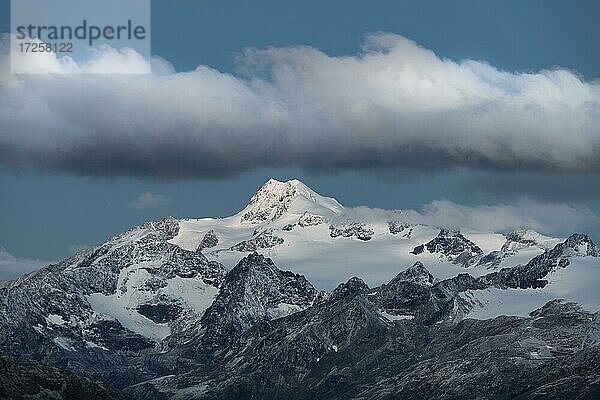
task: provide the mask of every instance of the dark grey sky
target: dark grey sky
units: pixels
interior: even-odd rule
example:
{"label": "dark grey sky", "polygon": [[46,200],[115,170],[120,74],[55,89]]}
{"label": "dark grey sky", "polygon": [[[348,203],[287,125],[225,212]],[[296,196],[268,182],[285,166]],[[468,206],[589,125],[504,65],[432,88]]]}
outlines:
{"label": "dark grey sky", "polygon": [[[420,208],[433,200],[444,199],[468,206],[560,203],[574,208],[584,214],[557,213],[554,224],[546,224],[549,233],[565,234],[589,211],[594,216],[600,214],[600,176],[593,168],[588,172],[550,172],[538,166],[535,171],[521,171],[513,165],[507,172],[475,166],[429,170],[419,163],[412,169],[396,167],[362,169],[338,172],[334,167],[311,173],[299,168],[264,167],[215,180],[141,177],[119,171],[100,177],[74,172],[45,172],[13,164],[0,166],[0,244],[16,257],[50,260],[65,257],[75,248],[100,242],[108,236],[141,222],[169,215],[194,217],[228,215],[239,210],[255,190],[270,177],[282,179],[298,177],[319,192],[337,197],[343,204],[390,208]],[[187,71],[204,64],[224,72],[235,72],[235,59],[245,47],[309,45],[333,56],[356,54],[367,33],[383,31],[404,36],[435,52],[440,57],[458,62],[465,59],[483,61],[509,72],[535,72],[541,69],[560,67],[574,71],[590,82],[600,78],[600,52],[596,49],[600,35],[600,3],[593,1],[452,1],[363,1],[293,2],[271,1],[155,1],[153,5],[153,53],[164,57],[179,71]],[[8,1],[0,0],[0,32],[8,32]],[[592,216],[585,229],[600,238],[600,228]],[[9,129],[0,122],[0,129]]]}

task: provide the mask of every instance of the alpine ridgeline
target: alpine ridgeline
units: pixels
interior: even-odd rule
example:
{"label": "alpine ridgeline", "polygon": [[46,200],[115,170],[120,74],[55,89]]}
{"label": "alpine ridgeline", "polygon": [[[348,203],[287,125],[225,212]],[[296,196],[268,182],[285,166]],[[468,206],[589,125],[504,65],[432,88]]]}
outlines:
{"label": "alpine ridgeline", "polygon": [[600,399],[600,252],[589,237],[581,233],[558,239],[529,230],[506,233],[473,232],[418,224],[399,210],[390,211],[344,207],[334,199],[321,196],[296,179],[285,183],[270,179],[241,212],[228,218],[172,219],[145,223],[68,259],[12,281],[0,282],[0,398],[91,398],[151,400],[184,399],[509,399]]}

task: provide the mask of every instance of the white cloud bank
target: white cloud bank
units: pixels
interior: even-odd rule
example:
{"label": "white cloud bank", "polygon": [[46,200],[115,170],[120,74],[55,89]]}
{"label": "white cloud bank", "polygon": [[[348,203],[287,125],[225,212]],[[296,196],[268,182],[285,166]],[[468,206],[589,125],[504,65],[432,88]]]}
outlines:
{"label": "white cloud bank", "polygon": [[128,204],[129,207],[134,209],[141,210],[157,208],[161,207],[168,204],[172,201],[172,198],[162,195],[149,192],[144,192],[136,199]]}
{"label": "white cloud bank", "polygon": [[544,203],[528,200],[524,200],[511,204],[504,204],[469,206],[462,205],[446,200],[439,200],[428,203],[420,211],[410,210],[403,210],[407,218],[412,222],[447,228],[488,232],[508,232],[519,229],[532,229],[548,235],[567,235],[577,232],[583,233],[590,232],[598,233],[597,229],[600,225],[600,217],[586,206],[558,203]]}
{"label": "white cloud bank", "polygon": [[138,70],[144,61],[134,54],[106,48],[92,63],[82,66],[46,59],[50,74],[10,76],[6,48],[0,56],[0,163],[87,174],[111,175],[118,174],[161,177],[221,177],[260,167],[291,167],[329,169],[411,166],[422,168],[439,168],[460,165],[476,168],[600,171],[600,83],[585,81],[574,73],[561,69],[524,73],[513,73],[499,70],[483,62],[468,60],[457,62],[447,60],[401,36],[382,33],[369,35],[359,55],[335,58],[310,47],[248,49],[240,56],[240,75],[225,74],[203,65],[190,72],[175,73],[167,61],[152,59],[153,75],[79,75],[61,74],[78,68],[91,71]]}
{"label": "white cloud bank", "polygon": [[24,274],[41,268],[50,264],[50,263],[42,261],[15,257],[6,251],[4,247],[0,246],[0,280],[9,280],[14,279]]}

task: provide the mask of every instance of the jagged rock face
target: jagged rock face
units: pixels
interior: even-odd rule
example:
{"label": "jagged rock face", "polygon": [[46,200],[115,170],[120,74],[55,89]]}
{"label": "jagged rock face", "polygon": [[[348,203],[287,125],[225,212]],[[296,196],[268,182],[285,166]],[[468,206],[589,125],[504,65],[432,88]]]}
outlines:
{"label": "jagged rock face", "polygon": [[425,249],[425,245],[423,244],[416,246],[411,252],[412,254],[417,255],[418,255],[423,253]]}
{"label": "jagged rock face", "polygon": [[442,229],[437,236],[426,244],[418,246],[413,249],[412,253],[416,255],[421,254],[425,248],[431,253],[438,253],[444,255],[452,262],[466,266],[474,265],[483,254],[483,251],[476,245],[465,237],[458,231],[453,231]]}
{"label": "jagged rock face", "polygon": [[557,268],[564,268],[569,265],[569,261],[567,257],[572,256],[574,251],[580,247],[582,243],[586,244],[591,243],[590,246],[594,246],[592,242],[586,237],[581,237],[577,235],[573,235],[562,243],[557,244],[554,248],[543,253],[533,258],[525,265],[518,265],[514,267],[509,267],[475,278],[467,274],[461,274],[456,277],[440,282],[440,286],[447,288],[454,292],[463,292],[467,290],[478,290],[493,287],[503,289],[511,288],[516,289],[541,288],[546,285],[549,281],[542,279]]}
{"label": "jagged rock face", "polygon": [[333,291],[330,296],[330,300],[335,300],[349,295],[353,295],[357,294],[361,292],[365,292],[369,290],[369,288],[363,280],[357,277],[352,277],[345,283],[338,285]]}
{"label": "jagged rock face", "polygon": [[[138,386],[127,391],[134,396],[155,391],[182,399],[284,399],[385,399],[404,398],[455,399],[478,398],[533,398],[545,388],[551,387],[558,398],[570,394],[591,400],[598,391],[597,367],[600,356],[597,333],[600,326],[599,314],[590,314],[571,304],[551,302],[528,318],[506,317],[480,321],[467,319],[457,323],[423,324],[415,319],[388,320],[382,315],[376,296],[357,289],[344,296],[333,296],[289,317],[260,323],[246,332],[225,352],[206,365],[188,374]],[[593,385],[576,388],[568,383],[571,378]]]}
{"label": "jagged rock face", "polygon": [[600,251],[588,235],[576,233],[570,236],[557,251],[562,251],[562,257],[577,256],[583,256],[600,257]]}
{"label": "jagged rock face", "polygon": [[544,287],[548,282],[543,278],[556,268],[563,268],[569,266],[569,261],[567,257],[578,256],[587,256],[598,257],[598,252],[596,246],[587,235],[573,234],[562,243],[557,244],[554,248],[539,255],[530,260],[525,266],[518,266],[511,268],[504,268],[499,271],[487,275],[481,278],[483,282],[492,284],[496,287],[503,288],[531,288]]}
{"label": "jagged rock face", "polygon": [[[462,292],[500,285],[509,288],[513,278],[509,272],[520,273],[521,267],[506,269],[507,273],[476,278],[466,274],[438,282],[421,263],[416,263],[386,284],[371,290],[360,278],[353,278],[337,287],[330,296],[316,301],[314,305],[290,316],[275,320],[260,319],[250,328],[230,343],[228,352],[221,352],[205,366],[188,374],[173,378],[168,396],[177,395],[182,398],[354,398],[377,398],[380,393],[394,393],[392,398],[425,396],[421,385],[427,385],[431,377],[423,371],[434,369],[440,377],[437,383],[456,396],[468,396],[472,392],[493,397],[514,383],[509,374],[493,379],[494,387],[486,388],[483,380],[473,385],[464,383],[453,389],[449,375],[454,367],[464,362],[475,367],[477,376],[491,367],[480,359],[502,360],[517,370],[524,364],[530,368],[527,374],[519,376],[517,384],[522,388],[546,384],[531,377],[544,351],[548,352],[545,343],[559,343],[566,327],[589,332],[590,315],[572,306],[553,304],[541,310],[545,318],[557,319],[534,332],[528,326],[538,321],[541,314],[528,319],[508,318],[476,322],[461,319],[469,305],[459,296]],[[556,251],[548,258],[540,258],[529,267],[543,264],[554,265],[562,252]],[[477,379],[466,369],[461,369],[461,374],[452,379]],[[147,384],[130,389],[136,395],[150,391]],[[592,338],[579,335],[577,340],[581,343]],[[437,391],[436,398],[444,398],[444,391]],[[564,357],[562,346],[557,352],[557,357]],[[543,361],[550,371],[553,362]],[[386,387],[374,383],[385,379]],[[424,373],[417,375],[411,373],[414,368]],[[567,341],[573,350],[580,346]],[[464,359],[461,353],[466,347],[468,354]],[[186,397],[180,393],[194,393],[193,397]],[[198,385],[202,390],[187,390]],[[407,380],[401,378],[407,374],[412,378]],[[494,346],[500,346],[503,351],[496,351]],[[369,379],[362,379],[363,374],[369,375]]]}
{"label": "jagged rock face", "polygon": [[347,238],[354,237],[360,240],[365,241],[371,240],[372,236],[374,235],[374,231],[370,228],[361,223],[355,223],[343,224],[342,225],[336,226],[330,225],[330,236],[333,238],[339,237],[343,237]]}
{"label": "jagged rock face", "polygon": [[70,372],[61,370],[40,364],[41,363],[23,359],[14,359],[0,355],[0,398],[10,400],[46,399],[65,400],[126,400],[125,395],[100,383],[95,382],[74,375]]}
{"label": "jagged rock face", "polygon": [[421,262],[417,262],[410,268],[400,273],[387,284],[382,285],[374,292],[382,308],[393,315],[412,315],[416,308],[426,303],[430,300],[431,292],[431,288],[436,280],[425,268]]}
{"label": "jagged rock face", "polygon": [[200,353],[207,351],[210,352],[225,348],[243,332],[250,328],[259,321],[282,317],[309,307],[315,299],[317,292],[309,282],[302,276],[286,271],[279,270],[270,259],[256,253],[253,253],[241,260],[239,264],[227,274],[225,281],[218,296],[202,318],[202,328],[204,332],[199,341],[198,349]]}
{"label": "jagged rock face", "polygon": [[253,252],[259,249],[271,248],[284,243],[284,239],[281,238],[273,234],[273,230],[268,230],[260,233],[253,238],[239,243],[231,247],[230,250],[238,251],[243,252]]}
{"label": "jagged rock face", "polygon": [[[205,366],[191,372],[184,377],[176,377],[168,383],[159,382],[160,390],[173,390],[169,395],[179,395],[177,388],[188,388],[197,385],[206,389],[202,391],[190,390],[191,395],[182,394],[182,398],[209,398],[214,395],[218,398],[234,398],[238,399],[255,398],[273,399],[294,398],[293,390],[303,387],[297,379],[321,363],[325,366],[331,366],[331,361],[324,361],[328,358],[334,358],[337,352],[344,352],[347,363],[358,363],[365,348],[377,343],[389,329],[389,324],[382,319],[376,305],[368,301],[359,291],[323,300],[314,306],[285,318],[260,323],[245,333],[224,353]],[[137,398],[146,393],[153,393],[144,385],[140,385],[127,391],[131,396]],[[324,398],[319,395],[313,398]],[[359,282],[355,280],[350,285]]]}
{"label": "jagged rock face", "polygon": [[0,286],[0,351],[10,354],[26,356],[60,367],[69,366],[78,372],[121,386],[153,376],[152,367],[145,368],[143,358],[163,346],[162,340],[170,334],[175,338],[186,336],[186,330],[201,318],[204,308],[208,307],[224,279],[225,271],[222,265],[207,260],[202,254],[184,250],[167,242],[177,234],[178,220],[167,219],[148,223],[116,236],[103,244],[80,253],[65,261]]}
{"label": "jagged rock face", "polygon": [[[598,346],[581,348],[576,347],[592,337],[585,330],[597,325],[597,317],[574,308],[549,311],[544,318],[552,318],[555,322],[548,326],[542,326],[535,317],[527,318],[505,317],[484,321],[465,320],[455,326],[444,325],[429,328],[424,346],[404,353],[400,346],[419,342],[412,338],[383,348],[377,358],[373,357],[360,370],[365,376],[352,375],[361,382],[345,394],[346,398],[364,399],[373,398],[427,398],[431,399],[498,398],[514,398],[520,394],[525,398],[534,398],[524,393],[563,379],[567,380],[574,375],[593,375],[600,352]],[[582,387],[575,391],[580,398],[592,398],[598,388]],[[558,398],[569,398],[564,391],[570,388],[557,388]],[[408,354],[420,354],[412,360],[406,360]]]}
{"label": "jagged rock face", "polygon": [[455,277],[437,282],[419,261],[412,267],[401,273],[388,283],[372,290],[369,294],[369,299],[378,304],[380,309],[393,319],[397,318],[414,320],[426,325],[448,321],[459,321],[464,318],[471,305],[459,295],[463,292],[472,289],[483,289],[493,285],[483,283],[467,274],[461,274]]}
{"label": "jagged rock face", "polygon": [[[370,289],[360,278],[351,278],[329,294],[318,293],[304,277],[278,269],[271,260],[254,253],[238,262],[242,251],[254,251],[286,243],[270,252],[276,256],[304,241],[304,246],[291,252],[310,258],[322,251],[359,249],[369,256],[364,267],[379,272],[380,258],[392,264],[394,251],[414,263],[407,250],[437,234],[437,229],[393,222],[398,216],[388,213],[373,221],[369,212],[353,214],[333,200],[317,195],[298,182],[269,182],[241,213],[221,220],[165,220],[142,225],[65,261],[11,283],[0,283],[0,350],[34,358],[124,388],[136,400],[224,398],[297,399],[446,398],[532,398],[546,392],[561,398],[585,398],[598,380],[598,315],[587,313],[570,304],[551,302],[528,318],[504,317],[480,322],[464,318],[477,307],[471,293],[494,293],[510,288],[512,292],[556,284],[548,275],[563,268],[589,267],[595,260],[568,260],[574,256],[597,257],[598,249],[586,235],[573,235],[562,243],[528,231],[509,234],[504,247],[484,257],[480,249],[460,233],[442,230],[434,239],[415,248],[413,254],[428,252],[443,256],[428,265],[437,274],[440,268],[457,269],[446,260],[474,268],[448,279],[436,280],[420,261],[381,286]],[[527,247],[521,254],[529,256],[486,275],[482,264],[494,265]],[[349,251],[337,259],[323,257],[323,268],[332,269],[360,253]],[[235,268],[226,274],[223,266],[204,257],[202,250]],[[321,217],[328,225],[302,230],[321,223]],[[343,237],[372,241],[363,244]],[[413,229],[419,241],[409,241]],[[501,243],[501,237],[493,235],[494,243]],[[581,382],[579,390],[572,382]]]}
{"label": "jagged rock face", "polygon": [[569,264],[568,256],[572,256],[574,251],[580,251],[576,254],[587,254],[587,250],[595,247],[588,237],[575,234],[563,242],[558,244],[552,249],[531,259],[526,265],[519,265],[502,269],[476,278],[466,274],[460,274],[455,277],[436,282],[433,277],[420,262],[400,274],[389,283],[381,286],[373,291],[373,300],[378,302],[383,310],[392,315],[410,316],[423,323],[430,324],[444,319],[455,320],[462,319],[471,306],[460,294],[469,290],[482,290],[487,288],[516,289],[542,288],[549,282],[543,278],[558,268],[566,268]]}
{"label": "jagged rock face", "polygon": [[547,252],[532,259],[527,265],[510,268],[504,268],[499,271],[488,274],[478,279],[499,288],[518,288],[522,289],[531,288],[540,288],[545,286],[549,282],[541,279],[557,267],[566,267],[569,262],[567,259],[558,259]]}
{"label": "jagged rock face", "polygon": [[406,282],[418,284],[424,286],[431,286],[435,282],[435,278],[431,274],[424,266],[422,262],[418,261],[412,266],[404,271],[400,272],[395,278],[391,280],[388,286],[395,287],[395,285],[401,283]]}
{"label": "jagged rock face", "polygon": [[394,235],[398,235],[402,238],[406,239],[410,239],[412,237],[414,224],[410,224],[405,222],[389,221],[388,224],[388,230],[390,234]]}
{"label": "jagged rock face", "polygon": [[219,242],[214,230],[210,229],[204,236],[201,242],[198,247],[197,251],[200,252],[205,249],[211,248],[216,246]]}
{"label": "jagged rock face", "polygon": [[[494,398],[503,393],[540,393],[550,387],[557,393],[588,393],[565,384],[574,369],[581,372],[576,378],[588,383],[594,376],[594,357],[598,357],[598,315],[586,313],[576,307],[553,302],[528,318],[502,318],[484,321],[463,320],[470,304],[461,297],[462,292],[493,287],[533,287],[553,269],[568,265],[565,261],[570,255],[592,253],[595,247],[587,237],[574,235],[547,252],[532,259],[527,265],[508,268],[477,278],[464,274],[438,282],[419,261],[386,284],[371,290],[359,277],[338,286],[329,296],[320,297],[303,276],[278,270],[271,261],[258,254],[248,256],[226,275],[218,295],[185,342],[194,347],[198,361],[177,358],[177,351],[160,354],[141,349],[168,377],[128,387],[127,392],[135,399],[270,398],[274,399],[343,398],[444,398],[478,396],[482,398]],[[180,317],[182,310],[165,306],[140,307],[147,317],[160,322]],[[108,324],[100,336],[106,338],[114,331],[112,342],[127,341],[116,326]],[[147,364],[123,357],[121,371]],[[61,321],[54,317],[53,329],[60,330]],[[165,364],[170,359],[174,369],[169,370]],[[591,347],[582,347],[582,343],[596,343]],[[504,366],[500,374],[495,368],[500,364]],[[146,379],[154,377],[149,371],[145,371]],[[103,361],[115,364],[114,358]],[[432,378],[436,386],[431,390]]]}

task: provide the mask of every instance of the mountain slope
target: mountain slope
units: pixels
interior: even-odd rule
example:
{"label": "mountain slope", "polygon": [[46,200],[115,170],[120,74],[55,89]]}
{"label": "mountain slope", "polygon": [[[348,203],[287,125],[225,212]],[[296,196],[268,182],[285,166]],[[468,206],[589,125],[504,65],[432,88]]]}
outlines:
{"label": "mountain slope", "polygon": [[[285,318],[262,322],[246,332],[224,353],[202,367],[178,376],[163,378],[129,387],[126,392],[139,399],[251,399],[361,399],[424,398],[439,399],[535,397],[543,388],[551,387],[557,398],[571,394],[584,399],[593,399],[600,389],[600,335],[600,319],[597,313],[589,314],[575,304],[553,301],[526,317],[501,317],[483,321],[454,319],[456,307],[436,307],[441,292],[450,300],[445,304],[460,305],[460,283],[452,280],[436,282],[422,265],[416,264],[385,285],[371,289],[358,278],[351,279],[311,307]],[[417,287],[431,291],[431,296],[413,296]],[[577,389],[568,383],[569,378],[588,383]],[[417,301],[404,302],[404,298]]]}
{"label": "mountain slope", "polygon": [[[257,396],[264,398],[371,398],[401,396],[417,399],[430,392],[441,398],[442,389],[428,387],[426,371],[433,371],[438,386],[459,399],[471,390],[487,399],[505,390],[512,395],[534,396],[544,390],[562,394],[575,389],[565,381],[570,376],[593,387],[596,371],[587,362],[596,356],[598,338],[597,313],[600,308],[600,252],[587,235],[574,234],[566,238],[550,238],[529,230],[504,234],[453,230],[416,224],[398,210],[391,211],[343,207],[334,199],[321,196],[297,180],[286,182],[268,181],[239,214],[219,219],[167,219],[143,224],[57,264],[0,285],[0,353],[27,357],[123,388],[138,398],[217,398]],[[552,348],[566,348],[546,360],[543,346],[529,353],[544,354],[537,363],[549,375],[543,379],[533,376],[534,356],[526,356],[522,349],[542,341]],[[523,374],[513,380],[508,372],[491,378],[486,371],[512,371],[522,357],[527,360]],[[476,386],[485,384],[485,377],[496,383],[488,390]],[[540,316],[552,322],[546,326],[537,321]],[[571,334],[574,343],[560,342]],[[550,313],[532,317],[530,313]],[[556,373],[550,366],[557,361]]]}
{"label": "mountain slope", "polygon": [[224,279],[225,269],[217,263],[208,261],[202,254],[184,250],[167,242],[177,233],[178,223],[173,218],[161,221],[148,223],[116,236],[101,245],[78,254],[63,262],[27,275],[15,281],[3,283],[0,287],[0,350],[8,354],[25,355],[53,365],[68,367],[92,377],[113,383],[117,386],[129,384],[133,381],[151,377],[157,373],[152,367],[143,363],[144,355],[158,351],[163,347],[162,340],[166,337],[185,337],[187,328],[192,327],[210,305]]}
{"label": "mountain slope", "polygon": [[[189,250],[196,249],[208,233],[217,243],[203,251],[208,259],[217,261],[232,269],[242,257],[255,251],[270,257],[276,263],[305,276],[319,289],[331,290],[340,282],[359,275],[371,286],[377,286],[392,279],[400,269],[421,261],[436,279],[447,279],[466,272],[475,277],[526,263],[563,242],[565,238],[551,238],[530,230],[517,231],[504,234],[453,230],[416,224],[399,210],[390,211],[343,207],[333,199],[318,195],[299,181],[279,182],[270,179],[252,198],[248,206],[235,216],[219,219],[181,219],[179,233],[169,242]],[[590,294],[598,291],[577,291],[581,285],[591,288],[600,282],[600,268],[596,268],[591,252],[584,257],[575,257],[568,272],[556,270],[547,285],[528,292],[527,307],[508,309],[493,305],[494,313],[480,313],[473,311],[472,316],[491,316],[514,312],[522,316],[556,298],[563,298],[580,303],[588,310],[595,311],[600,307],[600,295]],[[491,304],[495,293],[492,289],[487,297],[479,293],[482,304]],[[252,218],[248,215],[263,215],[268,217]],[[588,280],[581,278],[586,273]]]}
{"label": "mountain slope", "polygon": [[211,352],[225,349],[241,334],[261,321],[284,317],[309,307],[315,299],[317,292],[303,276],[286,271],[279,270],[271,261],[256,253],[254,253],[241,260],[235,268],[229,271],[219,294],[211,306],[204,315],[201,322],[202,330],[198,345],[199,350]]}
{"label": "mountain slope", "polygon": [[127,400],[126,396],[113,389],[87,379],[76,376],[69,372],[50,367],[25,359],[14,359],[0,355],[0,398],[14,400],[46,399],[61,400]]}

